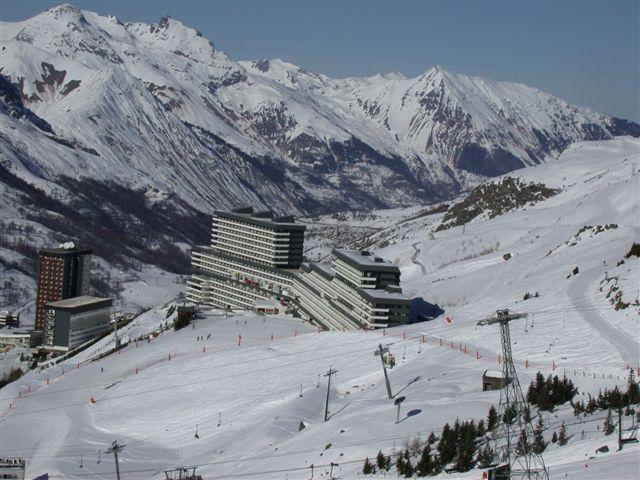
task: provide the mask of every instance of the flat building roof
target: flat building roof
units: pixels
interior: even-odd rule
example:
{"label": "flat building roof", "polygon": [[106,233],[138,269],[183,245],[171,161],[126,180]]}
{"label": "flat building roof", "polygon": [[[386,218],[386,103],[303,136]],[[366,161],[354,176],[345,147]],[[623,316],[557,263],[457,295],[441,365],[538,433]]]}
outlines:
{"label": "flat building roof", "polygon": [[214,211],[214,217],[218,217],[246,222],[255,225],[272,229],[281,229],[305,231],[307,225],[297,224],[293,216],[286,216],[276,217],[273,211],[255,211],[250,207],[228,211]]}
{"label": "flat building roof", "polygon": [[75,297],[53,302],[50,302],[45,305],[48,308],[66,311],[77,312],[87,311],[104,307],[108,307],[112,305],[113,299],[109,298],[102,298],[85,295],[83,296]]}
{"label": "flat building roof", "polygon": [[344,261],[350,265],[360,270],[383,272],[400,273],[399,268],[387,260],[383,259],[368,251],[341,249],[333,249],[332,252],[336,257]]}
{"label": "flat building roof", "polygon": [[53,248],[43,249],[39,251],[39,255],[54,256],[60,257],[84,255],[93,253],[93,249],[69,248],[61,248]]}

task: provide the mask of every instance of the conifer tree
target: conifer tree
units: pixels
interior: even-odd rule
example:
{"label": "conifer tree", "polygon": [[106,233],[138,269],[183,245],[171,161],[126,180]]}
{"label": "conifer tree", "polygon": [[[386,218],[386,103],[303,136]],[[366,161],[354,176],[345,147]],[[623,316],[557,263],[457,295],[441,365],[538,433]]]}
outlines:
{"label": "conifer tree", "polygon": [[603,431],[605,435],[609,435],[613,433],[615,431],[615,427],[612,420],[612,412],[609,408],[608,413],[603,426]]}
{"label": "conifer tree", "polygon": [[383,451],[379,451],[376,458],[376,464],[378,468],[378,470],[384,470],[388,471],[390,467],[390,457],[385,456],[382,452]]}
{"label": "conifer tree", "polygon": [[515,420],[516,414],[516,409],[515,405],[512,404],[504,411],[502,421],[505,423],[511,424]]}
{"label": "conifer tree", "polygon": [[477,458],[477,462],[481,468],[486,468],[492,465],[494,461],[495,457],[495,453],[488,442],[483,448],[479,450]]}
{"label": "conifer tree", "polygon": [[521,456],[528,452],[529,450],[529,446],[528,439],[526,433],[527,432],[523,429],[520,434],[516,447],[516,454],[517,456]]}
{"label": "conifer tree", "polygon": [[374,467],[369,460],[368,456],[365,460],[363,468],[362,473],[367,475],[375,473],[375,469]]}
{"label": "conifer tree", "polygon": [[483,419],[480,419],[477,425],[476,432],[477,432],[477,436],[480,437],[484,436],[486,432],[485,424]]}
{"label": "conifer tree", "polygon": [[558,445],[563,446],[567,444],[566,431],[566,427],[564,421],[561,426],[559,434],[557,439]]}
{"label": "conifer tree", "polygon": [[640,403],[640,387],[634,377],[634,370],[630,369],[628,382],[627,386],[626,397],[626,404],[633,404]]}
{"label": "conifer tree", "polygon": [[440,465],[443,466],[450,462],[455,455],[455,435],[448,423],[447,422],[443,428],[441,436],[437,446],[438,457],[440,461]]}
{"label": "conifer tree", "polygon": [[434,466],[434,462],[431,456],[431,449],[428,443],[423,449],[419,460],[416,466],[415,471],[419,477],[423,477],[431,474]]}
{"label": "conifer tree", "polygon": [[534,431],[534,435],[532,448],[535,453],[540,454],[545,450],[546,446],[543,435],[543,422],[542,417],[543,416],[539,415],[535,430]]}
{"label": "conifer tree", "polygon": [[531,421],[531,413],[529,405],[525,405],[524,409],[523,410],[523,418],[525,422],[530,423]]}
{"label": "conifer tree", "polygon": [[398,475],[403,475],[405,470],[405,462],[404,458],[402,454],[399,454],[396,459],[395,467]]}
{"label": "conifer tree", "polygon": [[475,425],[473,429],[470,428],[471,425],[467,423],[460,430],[460,434],[458,440],[458,444],[456,460],[456,470],[462,472],[470,470],[475,452]]}
{"label": "conifer tree", "polygon": [[409,450],[405,450],[404,455],[404,471],[402,472],[406,478],[411,478],[409,477],[413,476],[414,471],[409,454]]}
{"label": "conifer tree", "polygon": [[431,431],[428,437],[427,441],[429,445],[434,445],[436,442],[436,437],[433,431]]}
{"label": "conifer tree", "polygon": [[487,426],[488,430],[492,431],[497,425],[498,418],[497,412],[494,406],[492,405],[489,410],[488,416],[487,419]]}
{"label": "conifer tree", "polygon": [[558,436],[556,432],[554,430],[551,440],[551,442],[555,444],[558,440]]}

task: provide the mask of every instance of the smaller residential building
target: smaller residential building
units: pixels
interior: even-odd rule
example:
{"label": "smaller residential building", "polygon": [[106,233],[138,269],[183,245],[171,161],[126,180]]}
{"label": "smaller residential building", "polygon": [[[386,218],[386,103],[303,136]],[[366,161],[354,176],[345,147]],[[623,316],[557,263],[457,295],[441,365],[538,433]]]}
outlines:
{"label": "smaller residential building", "polygon": [[499,390],[505,387],[505,383],[503,375],[501,371],[494,371],[487,370],[483,373],[482,382],[482,390],[485,391]]}
{"label": "smaller residential building", "polygon": [[[31,345],[31,337],[30,333],[10,333],[0,332],[0,348],[8,348],[20,347],[29,348]],[[0,479],[2,478],[0,475]]]}
{"label": "smaller residential building", "polygon": [[0,458],[0,479],[25,480],[26,476],[25,460],[21,458]]}
{"label": "smaller residential building", "polygon": [[188,305],[179,305],[177,308],[177,318],[178,322],[188,322],[192,320],[195,316],[197,310],[196,306],[192,304]]}
{"label": "smaller residential building", "polygon": [[259,314],[266,315],[278,315],[282,306],[278,301],[271,299],[256,299],[254,302],[254,311]]}
{"label": "smaller residential building", "polygon": [[111,298],[99,298],[86,295],[48,303],[46,305],[46,317],[44,341],[45,346],[72,349],[108,330],[110,322],[110,315],[113,302]]}
{"label": "smaller residential building", "polygon": [[0,313],[0,327],[4,327],[4,326],[16,328],[20,327],[20,314],[13,314],[3,309]]}

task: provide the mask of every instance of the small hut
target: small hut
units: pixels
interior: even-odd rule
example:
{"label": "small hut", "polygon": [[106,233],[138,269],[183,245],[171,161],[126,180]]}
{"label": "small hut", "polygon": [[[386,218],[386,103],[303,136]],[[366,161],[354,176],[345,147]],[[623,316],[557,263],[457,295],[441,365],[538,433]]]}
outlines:
{"label": "small hut", "polygon": [[504,377],[501,371],[495,371],[485,370],[482,377],[482,390],[485,391],[499,390],[503,388],[506,384]]}

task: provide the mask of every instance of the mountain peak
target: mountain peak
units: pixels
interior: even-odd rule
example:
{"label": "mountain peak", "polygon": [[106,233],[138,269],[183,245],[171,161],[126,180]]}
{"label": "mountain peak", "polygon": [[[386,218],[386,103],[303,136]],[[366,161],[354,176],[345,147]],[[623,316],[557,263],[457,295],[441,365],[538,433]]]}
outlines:
{"label": "mountain peak", "polygon": [[39,15],[43,16],[50,17],[57,19],[62,17],[73,18],[84,20],[83,11],[79,8],[69,3],[64,3],[59,5],[52,7],[46,10]]}
{"label": "mountain peak", "polygon": [[168,15],[164,15],[159,21],[158,24],[154,24],[151,26],[152,32],[169,31],[184,37],[202,37],[202,33],[197,30],[186,25],[180,21]]}

